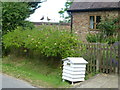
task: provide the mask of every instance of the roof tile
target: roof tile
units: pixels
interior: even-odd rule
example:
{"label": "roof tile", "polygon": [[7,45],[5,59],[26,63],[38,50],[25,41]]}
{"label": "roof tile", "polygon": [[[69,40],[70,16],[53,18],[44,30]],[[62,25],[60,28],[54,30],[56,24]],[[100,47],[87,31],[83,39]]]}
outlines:
{"label": "roof tile", "polygon": [[69,11],[79,10],[83,10],[96,9],[102,9],[105,8],[103,9],[112,8],[117,8],[115,9],[119,8],[118,2],[73,2],[71,6],[68,10]]}

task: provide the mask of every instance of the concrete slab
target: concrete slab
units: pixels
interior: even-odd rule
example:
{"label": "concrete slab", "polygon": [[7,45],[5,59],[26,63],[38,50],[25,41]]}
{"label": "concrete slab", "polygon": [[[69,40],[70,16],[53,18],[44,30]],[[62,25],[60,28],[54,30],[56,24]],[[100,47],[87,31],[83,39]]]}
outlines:
{"label": "concrete slab", "polygon": [[90,79],[80,83],[80,84],[73,86],[76,88],[118,88],[118,75],[114,75],[104,74],[99,74],[95,76]]}

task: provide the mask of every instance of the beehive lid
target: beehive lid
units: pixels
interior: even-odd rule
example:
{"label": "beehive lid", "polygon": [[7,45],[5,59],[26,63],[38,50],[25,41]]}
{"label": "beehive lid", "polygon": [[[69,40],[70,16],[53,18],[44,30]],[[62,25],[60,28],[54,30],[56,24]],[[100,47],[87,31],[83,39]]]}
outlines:
{"label": "beehive lid", "polygon": [[65,61],[67,60],[71,62],[72,63],[81,63],[85,64],[88,63],[84,58],[80,57],[69,57],[62,60]]}

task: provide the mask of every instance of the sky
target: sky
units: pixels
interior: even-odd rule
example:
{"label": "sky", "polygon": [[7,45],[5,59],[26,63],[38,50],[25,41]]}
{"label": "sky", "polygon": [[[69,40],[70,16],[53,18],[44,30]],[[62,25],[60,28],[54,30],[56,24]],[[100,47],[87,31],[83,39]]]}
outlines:
{"label": "sky", "polygon": [[[68,0],[47,0],[46,2],[40,3],[41,7],[39,8],[32,14],[30,16],[27,20],[34,22],[48,22],[47,19],[47,17],[51,19],[49,22],[60,22],[58,21],[63,19],[61,17],[60,19],[60,14],[58,13],[61,9],[62,8],[66,7],[64,6],[66,1]],[[43,17],[44,15],[44,20],[39,20]]]}

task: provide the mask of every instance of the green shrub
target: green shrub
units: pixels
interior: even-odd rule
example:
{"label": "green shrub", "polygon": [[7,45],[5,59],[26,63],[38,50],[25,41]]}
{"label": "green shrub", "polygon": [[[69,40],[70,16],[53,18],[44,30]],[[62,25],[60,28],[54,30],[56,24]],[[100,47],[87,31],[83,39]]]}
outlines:
{"label": "green shrub", "polygon": [[110,36],[114,35],[114,33],[116,33],[117,28],[118,30],[119,24],[118,26],[119,17],[118,17],[114,19],[112,18],[105,18],[105,20],[102,20],[98,25],[98,27],[105,35]]}
{"label": "green shrub", "polygon": [[117,35],[107,36],[106,36],[102,33],[98,33],[96,34],[88,34],[86,39],[87,39],[88,42],[93,43],[99,43],[97,42],[102,43],[112,44],[118,41],[118,39]]}
{"label": "green shrub", "polygon": [[10,32],[3,36],[3,42],[6,49],[10,47],[11,47],[15,48],[14,47],[18,48],[22,47],[26,49],[27,50],[39,50],[40,54],[41,54],[47,57],[57,57],[64,58],[72,56],[80,56],[80,53],[76,52],[78,51],[78,43],[80,43],[80,41],[78,40],[76,35],[72,34],[71,35],[68,31],[64,30],[58,30],[60,29],[54,26],[51,26],[43,25],[38,28],[35,28],[31,30],[27,28],[25,29],[27,30],[23,30],[23,28],[19,27],[15,30],[11,32]]}
{"label": "green shrub", "polygon": [[118,24],[118,22],[120,18],[120,17],[116,18],[106,18],[102,20],[101,21],[98,25],[98,27],[100,31],[99,33],[95,34],[88,34],[86,38],[88,42],[93,43],[98,43],[96,42],[105,43],[112,44],[118,41],[118,37],[117,39],[118,35],[117,31],[119,27],[120,28]]}
{"label": "green shrub", "polygon": [[90,34],[88,34],[86,38],[88,42],[97,42],[97,39],[96,35]]}
{"label": "green shrub", "polygon": [[106,38],[106,41],[109,43],[107,44],[112,44],[118,41],[119,41],[117,36],[108,36],[110,37]]}
{"label": "green shrub", "polygon": [[21,41],[23,40],[22,37],[23,39],[22,34],[22,33],[21,29],[23,28],[18,28],[14,31],[10,32],[7,33],[9,34],[4,35],[3,38],[3,44],[5,47],[5,48],[13,46],[18,47],[20,47],[21,46],[23,42]]}

